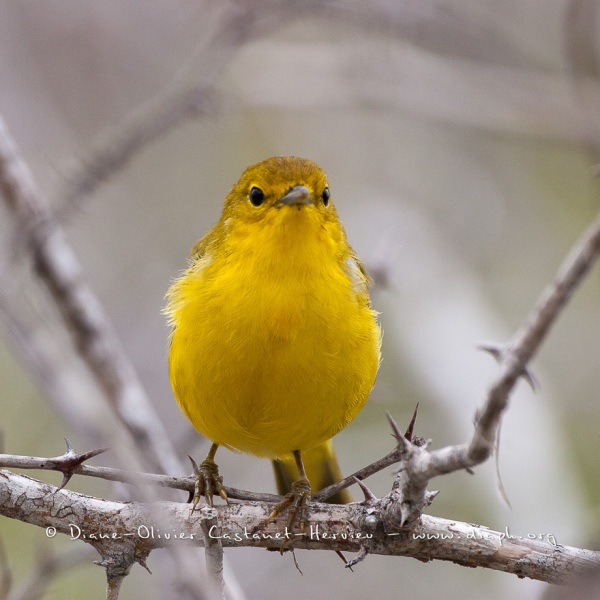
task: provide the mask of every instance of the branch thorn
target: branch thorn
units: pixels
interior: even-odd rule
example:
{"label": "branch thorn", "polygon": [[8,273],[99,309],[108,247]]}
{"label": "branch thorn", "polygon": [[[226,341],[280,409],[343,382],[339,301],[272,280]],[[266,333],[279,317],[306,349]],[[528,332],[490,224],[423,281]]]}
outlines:
{"label": "branch thorn", "polygon": [[[506,344],[499,344],[491,342],[487,342],[476,345],[477,348],[486,352],[493,356],[499,364],[501,364],[509,351],[511,350],[510,346]],[[539,385],[536,378],[528,367],[523,367],[520,375],[529,385],[534,393],[539,387]]]}
{"label": "branch thorn", "polygon": [[418,412],[419,407],[419,403],[417,401],[413,415],[404,435],[404,437],[408,440],[412,442],[413,440],[413,432]]}
{"label": "branch thorn", "polygon": [[49,462],[53,464],[57,470],[63,473],[63,479],[57,490],[63,489],[67,484],[80,466],[86,461],[109,450],[108,447],[94,450],[79,454],[76,453],[73,445],[68,438],[64,437],[65,442],[68,450],[61,456],[49,459]]}
{"label": "branch thorn", "polygon": [[[187,456],[191,462],[192,466],[192,474],[196,481],[197,482],[200,473],[199,468],[195,460],[189,455]],[[193,502],[195,495],[195,486],[194,489],[188,492],[188,498],[187,503],[190,504]]]}
{"label": "branch thorn", "polygon": [[354,477],[355,482],[359,485],[364,495],[364,502],[367,503],[376,502],[378,499],[371,491],[365,483],[356,477]]}
{"label": "branch thorn", "polygon": [[386,413],[387,418],[390,425],[392,429],[392,433],[393,437],[397,440],[399,448],[403,451],[407,451],[410,446],[410,442],[400,431],[397,424],[393,418],[390,413]]}
{"label": "branch thorn", "polygon": [[368,554],[368,550],[367,550],[366,546],[362,545],[356,557],[350,561],[345,564],[345,567],[352,570],[352,567],[361,562],[365,559]]}
{"label": "branch thorn", "polygon": [[147,562],[145,557],[136,557],[135,561],[139,564],[151,575],[153,574],[149,567],[148,568]]}
{"label": "branch thorn", "polygon": [[425,499],[426,505],[424,506],[430,506],[435,498],[439,493],[439,490],[436,490],[432,491],[426,491],[425,495]]}
{"label": "branch thorn", "polygon": [[349,562],[346,559],[344,555],[340,550],[336,550],[335,552],[340,558],[344,563],[345,567],[349,568],[352,572],[353,570],[351,566],[349,566]]}
{"label": "branch thorn", "polygon": [[400,526],[401,528],[405,527],[414,512],[410,503],[408,502],[402,502],[399,509],[400,515]]}

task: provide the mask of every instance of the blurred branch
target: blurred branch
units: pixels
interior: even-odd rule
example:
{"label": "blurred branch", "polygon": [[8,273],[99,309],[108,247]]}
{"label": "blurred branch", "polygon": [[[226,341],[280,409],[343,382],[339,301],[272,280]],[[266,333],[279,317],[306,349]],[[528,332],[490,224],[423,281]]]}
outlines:
{"label": "blurred branch", "polygon": [[[217,82],[241,47],[303,16],[318,15],[348,22],[364,29],[378,29],[445,57],[457,55],[470,58],[467,66],[478,59],[490,66],[501,63],[518,64],[519,55],[506,25],[494,18],[493,12],[482,9],[474,16],[472,7],[451,6],[441,0],[404,0],[400,2],[381,0],[365,3],[359,0],[341,3],[337,0],[252,0],[218,4],[218,12],[192,55],[179,70],[165,89],[136,109],[132,115],[98,138],[86,152],[86,158],[68,170],[65,184],[56,195],[62,201],[61,216],[120,171],[145,147],[189,119],[214,115],[233,103],[233,99],[217,94]],[[336,78],[339,72],[348,73],[346,68],[331,72],[315,71],[314,66],[323,62],[306,59],[314,52],[322,57],[322,49],[312,44],[308,49],[304,44],[296,56],[271,48],[252,63],[263,65],[244,89],[243,103],[293,107],[297,102],[322,105],[343,102],[392,102],[398,107],[406,101],[406,96],[424,84],[418,80],[406,85],[407,69],[403,67],[400,83],[396,86],[390,75],[389,56],[383,71],[370,82],[371,73],[361,73],[361,88],[356,87],[356,78],[344,84],[344,94],[339,94]],[[491,105],[485,117],[507,115],[508,111],[499,109],[506,97],[499,96],[506,88],[503,82],[481,106]],[[279,77],[269,69],[296,72],[300,91],[278,87]],[[191,88],[181,91],[184,76],[194,62],[203,62],[202,73]],[[514,83],[518,90],[530,82],[532,73],[526,73]],[[540,94],[532,98],[531,110],[539,111],[540,103],[548,96]],[[347,65],[355,63],[346,48],[337,57]],[[305,83],[315,77],[324,81],[321,85]],[[458,109],[466,116],[462,102],[448,110]],[[432,72],[438,86],[443,78]],[[485,91],[494,78],[486,77]],[[422,78],[425,72],[421,68],[414,71]],[[425,106],[421,96],[414,105]],[[464,88],[464,81],[457,80],[458,89]],[[446,95],[441,104],[447,105]],[[352,39],[350,49],[357,42]],[[471,119],[474,112],[468,108]],[[364,96],[357,99],[356,92]],[[469,77],[471,84],[476,77]]]}
{"label": "blurred branch", "polygon": [[[103,183],[120,171],[146,146],[190,118],[212,115],[223,109],[224,100],[215,92],[214,83],[239,47],[246,39],[254,21],[250,12],[241,5],[223,3],[219,8],[215,21],[198,44],[192,56],[174,76],[170,85],[135,110],[132,115],[99,137],[86,152],[87,158],[71,167],[65,184],[57,196],[63,204],[60,210],[61,216],[69,213],[78,202],[91,194]],[[203,61],[204,73],[199,82],[189,89],[181,92],[180,81],[194,59]]]}
{"label": "blurred branch", "polygon": [[128,165],[129,161],[147,145],[187,119],[194,117],[212,115],[218,112],[225,101],[209,88],[199,86],[176,95],[161,96],[148,104],[144,109],[139,109],[129,120],[97,140],[88,152],[89,158],[82,163],[79,169],[72,169],[72,174],[67,176],[67,184],[60,194],[63,205],[59,212],[61,218],[73,209],[73,205],[94,192],[99,186]]}
{"label": "blurred branch", "polygon": [[[597,45],[598,35],[598,18],[600,14],[600,4],[595,0],[567,0],[564,22],[565,54],[568,66],[568,70],[581,115],[588,121],[591,134],[595,134],[597,140],[600,136],[600,126],[597,121],[599,107],[597,90],[600,73],[600,53]],[[599,143],[591,144],[587,143],[587,149],[594,163],[598,161]]]}
{"label": "blurred branch", "polygon": [[11,589],[13,580],[12,576],[12,572],[8,561],[8,557],[6,551],[2,538],[0,536],[0,600],[7,600]]}
{"label": "blurred branch", "polygon": [[[80,353],[105,395],[105,399],[116,413],[140,448],[141,464],[145,462],[167,472],[178,470],[179,464],[165,432],[130,363],[101,305],[91,289],[77,260],[52,214],[46,200],[36,184],[28,167],[21,158],[4,122],[0,116],[0,191],[19,222],[26,223],[30,251],[38,274],[50,292]],[[25,355],[32,357],[28,350]]]}
{"label": "blurred branch", "polygon": [[37,563],[34,568],[30,577],[12,594],[13,580],[7,554],[1,537],[0,540],[0,600],[41,600],[53,578],[58,574],[81,564],[92,560],[93,556],[91,549],[84,549],[76,547],[68,551],[56,553],[45,547],[43,554],[39,554]]}
{"label": "blurred branch", "polygon": [[205,549],[205,559],[207,572],[223,595],[225,588],[225,582],[223,576],[223,565],[224,555],[222,539],[211,534],[219,528],[217,517],[219,512],[214,508],[206,506],[200,510],[200,522],[203,538],[203,545]]}
{"label": "blurred branch", "polygon": [[[479,566],[553,583],[563,583],[592,567],[600,565],[600,553],[556,544],[555,540],[543,542],[464,523],[424,515],[411,531],[398,527],[401,505],[389,503],[388,495],[378,502],[344,505],[311,504],[309,532],[291,533],[280,524],[263,525],[273,506],[266,503],[248,502],[203,509],[191,517],[188,505],[170,502],[147,504],[114,502],[85,496],[6,471],[0,471],[0,496],[3,500],[0,511],[6,516],[46,528],[46,534],[51,538],[58,532],[93,545],[103,558],[102,564],[128,572],[135,561],[144,565],[148,554],[155,549],[181,544],[185,547],[205,545],[202,521],[216,518],[218,525],[209,526],[209,536],[226,547],[254,547],[280,549],[282,542],[289,537],[288,547],[353,552],[412,557],[422,561],[444,560],[471,567]],[[377,503],[390,505],[386,513],[377,510]]]}
{"label": "blurred branch", "polygon": [[504,19],[488,5],[456,2],[445,0],[373,0],[366,2],[359,0],[323,0],[305,3],[321,9],[322,13],[351,22],[362,28],[377,29],[384,34],[391,34],[431,53],[450,58],[463,58],[493,65],[515,65],[523,62],[524,53],[531,55],[536,53],[524,36],[515,35],[514,19]]}
{"label": "blurred branch", "polygon": [[598,33],[597,29],[598,17],[600,13],[600,6],[596,0],[567,0],[564,23],[565,31],[565,48],[570,70],[576,77],[597,77],[600,73],[600,58],[598,54],[597,43]]}
{"label": "blurred branch", "polygon": [[11,600],[41,600],[44,596],[49,585],[55,576],[69,569],[91,561],[94,555],[91,548],[82,548],[78,546],[67,551],[59,553],[50,552],[46,549],[44,553],[40,555],[37,563],[33,569],[31,575],[20,587],[15,593]]}
{"label": "blurred branch", "polygon": [[[87,158],[72,168],[65,185],[56,196],[62,201],[61,216],[65,215],[80,201],[94,192],[98,186],[117,174],[145,147],[189,119],[213,115],[223,110],[231,101],[226,99],[217,92],[215,84],[240,48],[250,39],[254,39],[276,27],[290,18],[289,5],[298,3],[288,0],[275,4],[269,0],[259,0],[251,2],[229,2],[218,4],[218,14],[188,61],[175,75],[170,85],[158,94],[136,109],[132,115],[97,139],[87,153]],[[196,84],[181,92],[181,80],[195,59],[203,64],[203,72]],[[305,9],[314,9],[313,3],[307,3]],[[276,10],[264,11],[265,7]]]}
{"label": "blurred branch", "polygon": [[[336,110],[366,105],[389,111],[407,112],[431,120],[518,136],[560,140],[600,147],[600,82],[590,77],[580,80],[577,95],[572,82],[561,73],[554,74],[521,66],[506,67],[463,59],[450,62],[446,56],[427,53],[409,46],[381,61],[364,61],[366,53],[376,56],[384,52],[385,42],[381,40],[365,40],[358,39],[332,46],[324,42],[309,45],[291,41],[268,41],[248,49],[242,69],[259,63],[263,67],[244,83],[242,102],[250,108],[323,109]],[[285,86],[277,85],[282,73],[294,72],[297,76]],[[582,98],[585,94],[586,110],[582,111]]]}

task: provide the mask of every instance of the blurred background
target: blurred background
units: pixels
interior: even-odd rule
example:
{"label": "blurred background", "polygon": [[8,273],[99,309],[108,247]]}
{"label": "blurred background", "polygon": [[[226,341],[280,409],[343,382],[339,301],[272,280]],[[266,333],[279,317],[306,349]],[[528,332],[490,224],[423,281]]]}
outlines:
{"label": "blurred background", "polygon": [[[572,245],[597,212],[599,192],[596,174],[600,145],[600,2],[593,0],[422,0],[322,1],[248,0],[11,1],[0,0],[0,113],[66,231],[67,238],[110,319],[182,461],[188,453],[200,459],[209,447],[181,414],[171,395],[166,363],[168,329],[161,314],[168,285],[185,266],[190,247],[217,220],[225,194],[247,165],[272,155],[293,154],[312,158],[327,171],[333,197],[351,242],[377,282],[372,295],[384,331],[382,367],[368,405],[335,442],[343,471],[350,472],[384,455],[393,447],[385,412],[405,427],[417,401],[421,405],[415,433],[431,439],[434,448],[467,440],[473,416],[497,370],[493,358],[475,349],[478,342],[507,340],[518,327]],[[535,393],[521,382],[502,426],[500,467],[512,510],[498,496],[493,463],[432,481],[441,492],[427,513],[529,537],[552,534],[560,544],[599,549],[600,286],[597,268],[578,292],[532,364],[540,389]],[[0,331],[0,452],[48,457],[63,453],[66,435],[80,452],[98,446],[106,438],[100,409],[88,409],[93,395],[73,374],[83,371],[55,310],[31,271],[14,218],[3,203],[0,209],[0,282],[12,304]],[[227,566],[248,598],[320,598],[429,598],[542,598],[549,586],[500,573],[408,559],[370,556],[350,574],[333,553],[295,552],[304,576],[296,571],[291,555],[233,548],[226,551]],[[49,538],[40,529],[0,517],[0,542],[13,576],[14,596],[38,569],[42,554],[81,553],[81,543]],[[11,333],[10,314],[32,324],[45,353],[65,368],[63,393],[49,392]],[[42,598],[104,597],[104,573],[90,553],[81,564],[56,576]],[[269,461],[221,450],[218,463],[228,485],[258,491],[275,491]],[[159,551],[148,559],[154,576],[135,565],[121,592],[125,600],[171,596]],[[139,124],[146,135],[139,148],[116,161],[118,169],[96,160],[106,148],[118,147]],[[127,489],[76,477],[69,488],[110,498],[127,497]],[[201,106],[189,111],[168,110],[190,89],[201,90]],[[367,481],[376,496],[386,495],[393,481],[393,468]],[[109,452],[93,464],[120,464]],[[60,474],[29,473],[56,484]],[[83,428],[86,410],[96,416]],[[169,499],[185,501],[183,493],[171,493]],[[160,135],[145,123],[159,123]]]}

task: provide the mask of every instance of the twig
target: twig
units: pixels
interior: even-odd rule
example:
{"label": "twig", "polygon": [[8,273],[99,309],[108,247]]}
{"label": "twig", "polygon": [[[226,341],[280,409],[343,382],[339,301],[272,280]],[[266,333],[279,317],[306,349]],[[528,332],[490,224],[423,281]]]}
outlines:
{"label": "twig", "polygon": [[399,441],[399,450],[402,455],[402,465],[395,484],[398,500],[405,508],[400,524],[406,526],[416,521],[426,503],[426,487],[432,477],[463,469],[468,469],[485,461],[492,454],[502,415],[508,406],[509,396],[517,380],[527,372],[527,365],[538,349],[574,291],[594,265],[600,254],[600,214],[573,248],[556,275],[554,282],[543,291],[533,310],[513,338],[498,354],[500,371],[489,391],[485,402],[475,419],[475,430],[471,442],[430,451],[410,442],[396,429],[395,434]]}
{"label": "twig", "polygon": [[[177,477],[151,473],[133,472],[114,468],[82,465],[72,469],[72,474],[88,476],[105,480],[135,485],[155,486],[185,491],[189,493],[194,491],[195,477]],[[0,454],[0,468],[9,468],[62,471],[62,467],[55,462],[60,456],[53,459],[4,454]],[[231,487],[225,487],[228,496],[239,500],[277,502],[281,500],[281,496],[265,493],[258,493]]]}
{"label": "twig", "polygon": [[[397,447],[384,457],[346,477],[340,481],[312,494],[311,499],[315,501],[323,501],[340,491],[356,483],[355,479],[361,481],[363,480],[401,460],[401,452]],[[2,465],[0,455],[0,467]]]}
{"label": "twig", "polygon": [[[358,482],[359,484],[363,480],[393,464],[398,463],[402,458],[402,451],[398,446],[384,457],[372,463],[339,481],[313,494],[310,498],[315,501],[323,501],[340,491]],[[411,441],[413,437],[413,431],[419,407],[418,402],[405,434],[405,435]],[[418,443],[416,439],[414,443]]]}
{"label": "twig", "polygon": [[[215,506],[217,525],[209,527],[208,536],[221,541],[223,547],[256,547],[278,549],[286,536],[291,536],[291,547],[301,549],[322,549],[347,552],[367,552],[373,554],[413,557],[422,561],[443,560],[470,567],[480,566],[552,583],[564,583],[588,569],[600,566],[600,553],[562,545],[550,538],[546,541],[515,535],[511,532],[496,532],[480,526],[423,515],[415,528],[410,532],[395,527],[400,519],[399,506],[393,511],[374,513],[371,505],[352,504],[342,505],[312,504],[306,530],[303,535],[285,529],[281,520],[264,528],[260,528],[272,508],[270,504],[253,502],[240,503],[232,502],[230,506]],[[143,564],[149,552],[155,549],[178,545],[185,555],[191,546],[204,546],[205,538],[199,518],[190,518],[189,506],[183,503],[161,502],[151,504],[113,502],[86,496],[6,471],[0,471],[0,514],[45,528],[49,537],[62,533],[82,540],[96,548],[106,561],[125,552],[132,560]],[[392,493],[377,502],[389,505]]]}
{"label": "twig", "polygon": [[[81,463],[88,458],[101,452],[97,450],[80,454],[73,455],[68,452],[63,455],[51,458],[0,454],[0,468],[36,470],[47,470],[93,477],[111,481],[130,484],[156,486],[184,491],[190,493],[194,492],[196,481],[194,477],[177,477],[151,473],[138,473],[115,468],[86,465]],[[400,452],[396,448],[386,456],[359,470],[352,475],[312,495],[312,501],[322,501],[334,494],[338,491],[356,483],[357,479],[362,480],[384,469],[400,460]],[[278,495],[266,493],[259,493],[226,486],[227,496],[233,499],[262,502],[279,502],[282,498]]]}

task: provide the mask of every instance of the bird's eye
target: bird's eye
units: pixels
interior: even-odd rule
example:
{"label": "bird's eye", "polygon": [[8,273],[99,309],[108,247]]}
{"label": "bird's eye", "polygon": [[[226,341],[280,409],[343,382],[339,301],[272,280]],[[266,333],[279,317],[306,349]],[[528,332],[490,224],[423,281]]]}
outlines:
{"label": "bird's eye", "polygon": [[264,192],[260,188],[253,186],[250,191],[249,196],[250,203],[255,206],[260,206],[264,202],[265,198]]}
{"label": "bird's eye", "polygon": [[329,202],[330,196],[330,191],[328,187],[325,187],[322,193],[322,200],[324,205],[327,206]]}

